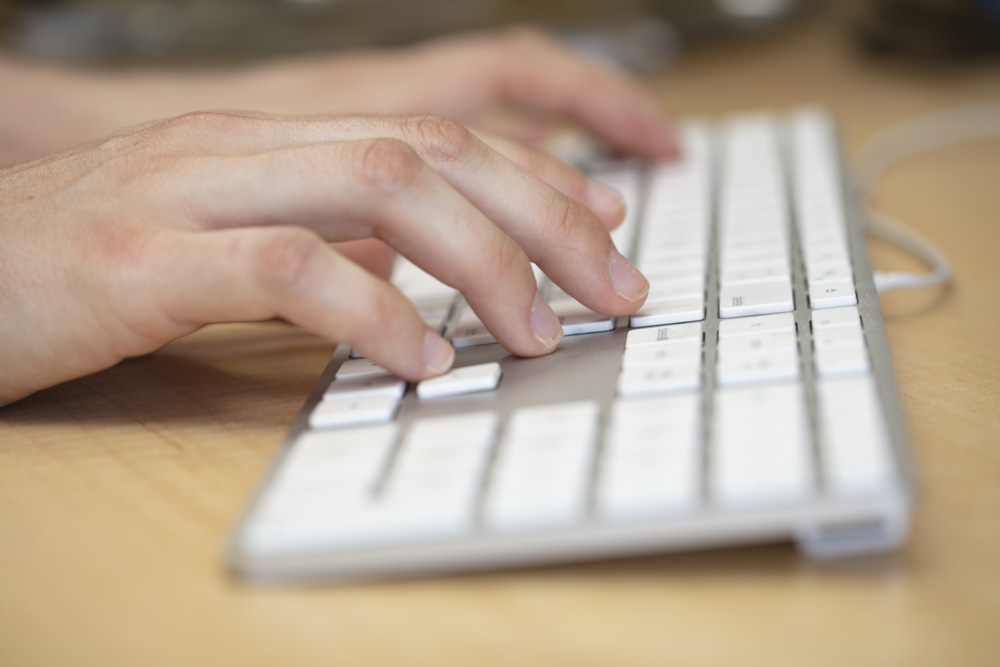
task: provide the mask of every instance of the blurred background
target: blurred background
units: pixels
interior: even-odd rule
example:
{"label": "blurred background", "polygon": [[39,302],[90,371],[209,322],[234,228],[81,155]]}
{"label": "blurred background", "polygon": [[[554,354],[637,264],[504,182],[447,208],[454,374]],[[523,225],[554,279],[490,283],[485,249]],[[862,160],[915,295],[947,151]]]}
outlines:
{"label": "blurred background", "polygon": [[724,38],[761,39],[823,6],[835,5],[844,10],[844,34],[867,54],[944,62],[992,57],[1000,53],[1000,0],[374,0],[0,0],[0,36],[9,51],[30,58],[96,63],[221,63],[354,47],[399,45],[438,35],[516,23],[537,23],[579,45],[641,73],[661,66],[686,47]]}

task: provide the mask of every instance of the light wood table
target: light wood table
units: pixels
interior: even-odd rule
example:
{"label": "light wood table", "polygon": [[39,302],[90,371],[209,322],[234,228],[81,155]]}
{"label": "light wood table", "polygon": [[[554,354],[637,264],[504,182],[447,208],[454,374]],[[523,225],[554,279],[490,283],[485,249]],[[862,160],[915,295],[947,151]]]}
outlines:
{"label": "light wood table", "polygon": [[[208,328],[149,356],[47,391],[0,410],[0,665],[509,664],[580,665],[751,664],[1000,665],[1000,342],[1000,141],[951,148],[913,161],[890,175],[881,198],[884,207],[936,240],[955,263],[957,281],[951,290],[886,295],[884,310],[922,479],[910,538],[895,554],[832,563],[811,563],[786,544],[444,578],[302,589],[261,590],[228,580],[220,563],[224,538],[332,350],[331,344],[279,323]],[[772,38],[703,48],[656,80],[666,105],[680,116],[817,101],[839,113],[849,147],[896,121],[954,103],[1000,96],[1000,65],[928,72],[900,65],[873,65],[852,54],[841,25],[821,20]],[[913,264],[897,250],[874,244],[873,261],[882,269]]]}

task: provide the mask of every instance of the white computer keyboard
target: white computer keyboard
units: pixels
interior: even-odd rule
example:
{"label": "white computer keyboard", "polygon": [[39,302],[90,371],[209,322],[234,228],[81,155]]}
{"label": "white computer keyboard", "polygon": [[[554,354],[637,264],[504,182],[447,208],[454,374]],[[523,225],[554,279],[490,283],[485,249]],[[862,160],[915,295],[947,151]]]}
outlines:
{"label": "white computer keyboard", "polygon": [[589,310],[538,273],[540,288],[563,323],[565,337],[555,354],[535,359],[517,359],[502,349],[455,291],[404,261],[393,280],[457,349],[455,369],[448,375],[411,386],[342,346],[336,351],[234,535],[228,558],[234,571],[254,579],[372,577],[517,566],[771,540],[795,540],[809,555],[834,556],[890,549],[905,536],[912,482],[884,328],[857,217],[842,173],[832,121],[822,110],[800,110],[787,114],[756,114],[682,126],[684,160],[667,164],[612,163],[596,167],[593,174],[623,191],[630,207],[626,222],[614,232],[615,242],[649,278],[652,287],[645,305],[631,317],[613,318]]}

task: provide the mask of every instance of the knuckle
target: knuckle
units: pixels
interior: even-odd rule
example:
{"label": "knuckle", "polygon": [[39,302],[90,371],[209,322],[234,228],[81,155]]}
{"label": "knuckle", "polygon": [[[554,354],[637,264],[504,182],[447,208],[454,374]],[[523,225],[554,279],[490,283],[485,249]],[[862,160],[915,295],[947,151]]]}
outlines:
{"label": "knuckle", "polygon": [[301,228],[289,227],[279,229],[258,238],[257,252],[253,263],[263,281],[270,287],[279,292],[293,292],[299,290],[308,283],[312,267],[326,247],[314,233]]}
{"label": "knuckle", "polygon": [[414,142],[422,148],[424,152],[436,161],[445,162],[457,160],[465,154],[473,142],[473,137],[470,131],[462,124],[450,119],[438,116],[425,115],[407,118],[403,121],[406,134],[413,137]]}
{"label": "knuckle", "polygon": [[413,149],[404,142],[389,138],[377,138],[356,143],[355,153],[351,156],[355,173],[364,188],[375,190],[394,192],[408,188],[416,182],[423,168],[423,163]]}
{"label": "knuckle", "polygon": [[255,124],[258,119],[233,112],[209,110],[203,111],[192,111],[161,121],[149,129],[163,133],[187,132],[204,130],[221,131],[234,131],[245,129],[247,125]]}
{"label": "knuckle", "polygon": [[487,250],[482,258],[482,266],[477,261],[477,277],[482,275],[482,268],[486,268],[486,274],[498,277],[498,283],[505,283],[509,278],[519,272],[528,270],[528,259],[517,244],[507,236],[500,236]]}

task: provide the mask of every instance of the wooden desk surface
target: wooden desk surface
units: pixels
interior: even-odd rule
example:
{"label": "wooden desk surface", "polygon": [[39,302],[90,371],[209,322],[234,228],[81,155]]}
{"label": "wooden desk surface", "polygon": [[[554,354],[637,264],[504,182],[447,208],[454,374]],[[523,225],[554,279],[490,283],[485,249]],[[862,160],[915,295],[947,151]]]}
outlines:
{"label": "wooden desk surface", "polygon": [[[997,379],[1000,375],[1000,141],[950,148],[900,167],[886,182],[883,206],[935,239],[956,264],[956,282],[952,290],[888,295],[883,304],[922,480],[910,540],[898,553],[835,563],[810,563],[787,544],[448,578],[295,590],[255,590],[231,583],[220,568],[222,541],[327,359],[333,346],[281,323],[208,328],[153,355],[44,392],[0,411],[0,664],[18,665],[487,664],[1000,664],[1000,435]],[[1000,65],[934,72],[860,62],[831,23],[814,23],[769,41],[727,45],[695,52],[658,82],[665,103],[679,115],[819,102],[840,114],[849,147],[896,121],[953,103],[1000,96]],[[872,257],[881,268],[912,265],[900,252],[875,244]]]}

